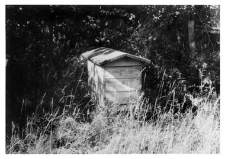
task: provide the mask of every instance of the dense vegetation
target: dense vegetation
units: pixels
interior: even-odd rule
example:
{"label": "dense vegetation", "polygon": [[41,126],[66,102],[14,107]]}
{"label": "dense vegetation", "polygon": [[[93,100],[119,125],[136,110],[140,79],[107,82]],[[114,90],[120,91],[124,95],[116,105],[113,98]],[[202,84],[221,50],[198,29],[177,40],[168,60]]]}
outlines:
{"label": "dense vegetation", "polygon": [[[67,119],[70,126],[69,131],[81,133],[86,130],[75,130],[72,125],[77,124],[78,128],[84,129],[86,124],[88,132],[93,134],[88,136],[96,135],[93,129],[89,129],[90,125],[98,116],[91,111],[95,108],[88,93],[86,64],[79,57],[81,53],[102,46],[123,51],[150,59],[152,62],[144,72],[145,88],[145,94],[148,101],[144,105],[166,105],[170,102],[178,104],[184,103],[183,99],[177,103],[176,99],[171,100],[171,93],[177,85],[177,78],[184,78],[189,89],[199,85],[201,90],[195,90],[197,94],[196,99],[206,97],[204,104],[200,103],[194,106],[214,105],[215,101],[211,99],[210,88],[204,94],[201,85],[212,82],[212,86],[218,91],[220,82],[220,34],[219,30],[220,16],[220,6],[159,6],[108,6],[104,5],[98,6],[32,6],[6,5],[6,57],[7,61],[6,70],[6,139],[12,145],[19,141],[21,145],[31,147],[33,151],[28,151],[27,147],[23,149],[8,149],[8,152],[43,153],[41,152],[53,153],[47,147],[46,150],[33,149],[32,144],[39,146],[34,142],[51,142],[48,137],[53,136],[52,132],[61,132],[56,130],[62,128],[62,134],[65,135],[63,123],[67,125]],[[219,124],[219,118],[211,117],[218,114],[218,101],[212,112],[203,118],[212,119]],[[139,135],[150,128],[160,132],[159,126],[151,125],[133,131]],[[53,143],[57,148],[61,144],[64,149],[65,143],[72,143],[77,139],[74,135],[68,140],[66,136],[63,142]],[[84,135],[78,141],[91,147],[92,138],[87,141]],[[15,135],[16,127],[20,138],[24,139],[12,141],[11,135]],[[107,126],[108,137],[113,137],[117,131],[108,130]],[[109,152],[97,146],[98,150],[92,150],[89,152]],[[145,152],[175,152],[165,150],[159,151],[151,149]],[[35,122],[39,129],[31,127],[28,122]],[[178,92],[178,97],[184,98],[186,92]],[[213,131],[217,135],[217,127],[211,127]],[[52,131],[49,130],[49,124],[53,125]],[[168,126],[172,126],[175,122],[169,122]],[[118,152],[131,152],[124,149]],[[76,121],[71,122],[68,120],[77,118]],[[191,124],[198,122],[196,118]],[[79,152],[73,149],[69,152]],[[93,119],[87,123],[86,119]],[[125,138],[122,142],[129,142]],[[178,152],[192,152],[187,150]],[[36,135],[32,130],[38,131]],[[161,100],[162,95],[166,100]],[[213,152],[219,152],[216,148]],[[130,151],[139,153],[141,151]],[[189,93],[194,93],[192,89]],[[105,139],[108,143],[110,139]]]}
{"label": "dense vegetation", "polygon": [[[57,115],[59,111],[54,111],[47,113],[41,118],[34,114],[27,122],[25,129],[25,137],[21,138],[17,133],[13,134],[6,148],[6,153],[27,153],[31,154],[36,153],[46,153],[57,154],[74,153],[78,154],[97,153],[143,153],[159,154],[166,153],[208,153],[220,153],[220,104],[219,99],[208,98],[212,95],[209,92],[208,96],[201,98],[191,98],[192,102],[198,107],[197,113],[192,113],[191,108],[185,113],[174,113],[173,109],[166,113],[160,113],[160,106],[156,101],[156,105],[150,105],[145,100],[140,103],[132,103],[127,107],[122,108],[117,105],[111,105],[99,112],[91,112],[92,122],[82,122],[81,111],[77,110],[77,107],[73,107],[71,113],[64,111],[61,115]],[[152,107],[156,107],[158,116],[155,120],[154,116],[147,120],[148,116],[147,113]],[[17,127],[13,126],[12,131],[15,131]]]}

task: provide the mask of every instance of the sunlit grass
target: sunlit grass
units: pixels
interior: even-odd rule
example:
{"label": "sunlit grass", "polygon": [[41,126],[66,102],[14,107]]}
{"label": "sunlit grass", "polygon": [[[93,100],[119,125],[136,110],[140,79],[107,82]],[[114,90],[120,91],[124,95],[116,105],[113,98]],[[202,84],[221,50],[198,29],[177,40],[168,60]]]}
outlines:
{"label": "sunlit grass", "polygon": [[7,153],[91,153],[148,153],[152,154],[179,153],[220,153],[220,104],[219,99],[197,98],[192,98],[193,102],[198,106],[197,114],[193,116],[192,111],[176,116],[170,111],[166,113],[159,115],[156,120],[145,120],[147,116],[147,108],[151,106],[144,103],[134,103],[124,107],[124,110],[118,105],[113,105],[92,114],[92,122],[81,122],[76,119],[80,118],[78,110],[73,112],[73,116],[63,113],[59,116],[57,111],[53,111],[42,117],[44,121],[40,124],[40,119],[35,116],[35,113],[32,118],[28,119],[27,126],[25,130],[26,137],[20,139],[16,133],[12,135],[10,144],[7,145]]}

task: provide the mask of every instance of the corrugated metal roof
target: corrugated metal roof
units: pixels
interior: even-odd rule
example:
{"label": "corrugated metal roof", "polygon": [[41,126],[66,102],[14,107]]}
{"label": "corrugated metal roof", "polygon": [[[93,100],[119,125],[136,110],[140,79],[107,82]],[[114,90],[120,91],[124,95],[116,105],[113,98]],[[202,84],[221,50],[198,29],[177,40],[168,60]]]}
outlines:
{"label": "corrugated metal roof", "polygon": [[108,62],[111,62],[124,57],[128,57],[133,59],[141,61],[145,63],[150,63],[151,61],[145,58],[140,57],[127,53],[123,52],[108,48],[102,47],[83,53],[81,56],[89,60],[98,65],[102,65]]}

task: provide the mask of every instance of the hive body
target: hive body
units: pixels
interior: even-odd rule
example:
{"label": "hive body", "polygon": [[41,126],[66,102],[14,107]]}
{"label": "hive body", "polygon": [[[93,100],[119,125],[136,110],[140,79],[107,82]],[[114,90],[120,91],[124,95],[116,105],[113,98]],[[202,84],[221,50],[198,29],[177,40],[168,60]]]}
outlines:
{"label": "hive body", "polygon": [[122,104],[126,104],[129,102],[138,100],[140,96],[142,87],[142,71],[144,63],[150,63],[150,61],[146,59],[142,58],[122,52],[111,49],[105,48],[99,48],[82,54],[83,57],[87,59],[88,73],[88,83],[91,88],[91,93],[99,105],[104,106],[108,103],[109,104],[115,103]]}

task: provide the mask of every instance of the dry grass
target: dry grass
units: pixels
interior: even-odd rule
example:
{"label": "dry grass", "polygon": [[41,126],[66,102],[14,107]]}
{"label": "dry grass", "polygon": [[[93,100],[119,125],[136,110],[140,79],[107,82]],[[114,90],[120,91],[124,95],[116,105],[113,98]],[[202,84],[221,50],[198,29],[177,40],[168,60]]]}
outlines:
{"label": "dry grass", "polygon": [[179,120],[180,119],[169,120],[173,119],[171,114],[166,114],[160,117],[161,118],[155,125],[150,123],[143,126],[135,126],[135,122],[130,123],[126,123],[126,125],[123,125],[120,132],[113,135],[108,145],[104,148],[96,153],[148,153],[152,154],[157,153],[157,154],[176,153],[220,153],[220,126],[217,101],[214,105],[210,105],[210,103],[202,103],[201,109],[199,110],[197,115],[193,119],[193,115],[189,112],[186,116]]}
{"label": "dry grass", "polygon": [[[130,104],[129,109],[121,110],[123,109],[117,110],[118,106],[115,105],[102,110],[98,113],[93,114],[93,121],[88,123],[78,121],[79,115],[74,115],[72,116],[63,114],[57,117],[57,112],[53,112],[44,116],[45,121],[44,124],[37,126],[38,119],[34,116],[28,120],[26,131],[26,137],[22,139],[15,134],[11,137],[11,143],[7,145],[6,153],[27,153],[32,154],[55,153],[59,154],[72,153],[102,153],[106,154],[111,153],[133,153],[138,154],[142,153],[155,154],[180,153],[220,153],[220,120],[219,99],[214,100],[202,99],[192,99],[199,108],[196,117],[190,112],[176,117],[170,112],[160,115],[157,120],[153,122],[153,120],[145,121],[144,118],[146,115],[146,108],[143,103],[141,104]],[[136,109],[138,105],[140,109]],[[79,114],[77,111],[75,114]]]}

